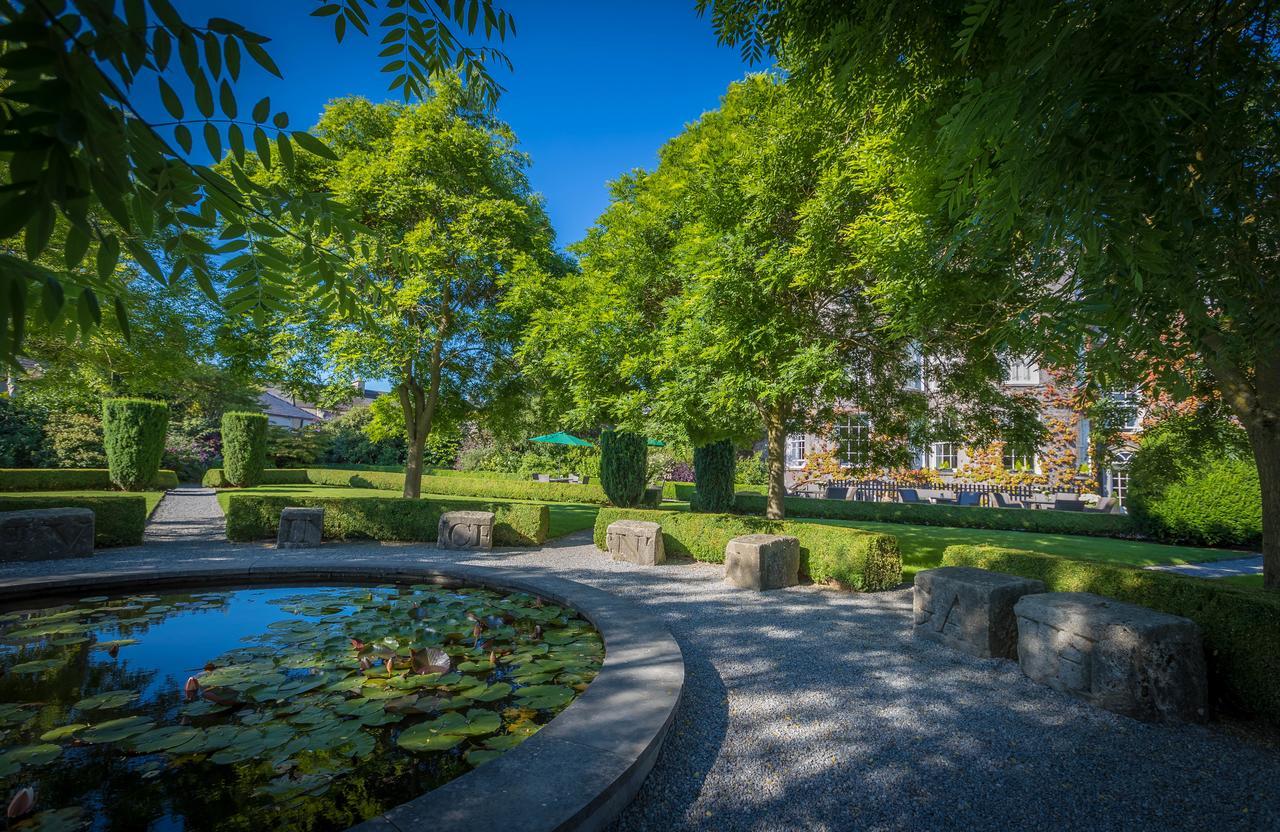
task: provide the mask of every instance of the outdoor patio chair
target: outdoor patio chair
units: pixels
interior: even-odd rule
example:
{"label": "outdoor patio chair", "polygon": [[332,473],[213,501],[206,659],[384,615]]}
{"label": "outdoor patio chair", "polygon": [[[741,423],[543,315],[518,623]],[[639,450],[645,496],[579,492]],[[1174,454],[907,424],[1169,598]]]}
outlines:
{"label": "outdoor patio chair", "polygon": [[872,502],[876,502],[877,498],[876,495],[869,491],[862,489],[856,489],[852,498],[857,501]]}
{"label": "outdoor patio chair", "polygon": [[843,500],[847,499],[849,488],[845,487],[826,486],[825,491],[824,498],[830,500]]}
{"label": "outdoor patio chair", "polygon": [[1071,499],[1055,497],[1053,504],[1053,510],[1083,512],[1085,507],[1083,500],[1079,499]]}
{"label": "outdoor patio chair", "polygon": [[1014,500],[1003,493],[997,492],[993,492],[993,496],[998,508],[1019,509],[1024,507],[1022,503]]}
{"label": "outdoor patio chair", "polygon": [[550,482],[550,474],[540,474],[536,473],[532,475],[532,480],[540,482]]}
{"label": "outdoor patio chair", "polygon": [[957,505],[974,507],[981,506],[981,502],[982,494],[975,492],[963,492],[958,495]]}
{"label": "outdoor patio chair", "polygon": [[898,489],[899,499],[904,503],[913,503],[915,504],[924,503],[925,501],[921,499],[916,489]]}

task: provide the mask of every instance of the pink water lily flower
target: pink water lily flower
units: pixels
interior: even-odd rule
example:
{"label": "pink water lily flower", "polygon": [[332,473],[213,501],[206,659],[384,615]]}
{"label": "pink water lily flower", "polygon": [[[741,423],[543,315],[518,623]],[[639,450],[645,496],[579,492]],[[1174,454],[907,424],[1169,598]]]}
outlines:
{"label": "pink water lily flower", "polygon": [[17,791],[9,802],[6,813],[7,819],[15,819],[23,817],[31,813],[34,809],[36,801],[36,795],[33,787],[28,786]]}
{"label": "pink water lily flower", "polygon": [[191,701],[195,699],[200,690],[200,685],[199,681],[195,676],[191,676],[187,680],[183,688],[185,697],[187,701]]}

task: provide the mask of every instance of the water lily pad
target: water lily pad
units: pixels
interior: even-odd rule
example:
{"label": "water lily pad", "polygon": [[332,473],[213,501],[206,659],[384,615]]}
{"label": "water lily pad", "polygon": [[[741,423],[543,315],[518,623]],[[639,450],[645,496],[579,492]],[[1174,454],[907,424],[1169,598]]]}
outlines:
{"label": "water lily pad", "polygon": [[459,734],[447,733],[431,727],[431,723],[422,723],[406,729],[397,736],[397,745],[410,751],[441,751],[450,749],[461,743],[466,738]]}
{"label": "water lily pad", "polygon": [[76,723],[62,726],[49,730],[40,735],[40,739],[45,742],[51,742],[66,738],[89,726],[82,723]]}
{"label": "water lily pad", "polygon": [[467,762],[475,768],[500,756],[503,752],[494,750],[474,749],[467,752],[464,757]]}
{"label": "water lily pad", "polygon": [[42,811],[9,827],[10,830],[25,832],[69,832],[83,828],[85,824],[84,811],[79,807],[65,807],[57,809]]}
{"label": "water lily pad", "polygon": [[560,707],[571,701],[576,694],[574,690],[568,687],[559,685],[536,685],[517,690],[517,703],[521,706],[540,710]]}
{"label": "water lily pad", "polygon": [[64,659],[40,659],[20,663],[8,668],[8,673],[21,674],[41,674],[51,670],[65,666],[66,662]]}
{"label": "water lily pad", "polygon": [[8,749],[0,753],[0,770],[11,770],[28,766],[37,766],[46,764],[55,760],[62,754],[62,748],[57,745],[44,743],[40,744],[21,746]]}
{"label": "water lily pad", "polygon": [[81,699],[73,707],[78,710],[85,711],[103,709],[114,709],[124,707],[139,697],[139,691],[123,690],[111,690]]}
{"label": "water lily pad", "polygon": [[91,727],[83,731],[78,735],[80,740],[87,743],[99,743],[118,742],[150,730],[154,723],[152,719],[140,716],[132,716],[107,721]]}
{"label": "water lily pad", "polygon": [[185,726],[165,726],[148,731],[132,738],[131,743],[133,750],[139,753],[153,753],[167,751],[191,742],[201,736],[201,729]]}

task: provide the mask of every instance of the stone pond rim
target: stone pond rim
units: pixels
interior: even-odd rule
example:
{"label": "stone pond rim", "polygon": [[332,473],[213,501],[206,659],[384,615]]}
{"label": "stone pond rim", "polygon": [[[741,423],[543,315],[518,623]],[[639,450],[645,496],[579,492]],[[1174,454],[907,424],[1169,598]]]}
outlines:
{"label": "stone pond rim", "polygon": [[150,591],[217,586],[396,583],[433,583],[446,586],[477,586],[539,595],[578,612],[595,626],[606,646],[601,671],[580,696],[532,737],[493,760],[433,790],[351,828],[350,832],[406,832],[417,829],[518,832],[601,829],[610,823],[633,798],[652,767],[674,719],[684,685],[684,663],[680,648],[665,626],[631,602],[601,590],[541,572],[494,567],[317,564],[293,566],[262,562],[246,566],[174,570],[142,570],[0,580],[0,608],[15,609],[51,599],[134,590]]}

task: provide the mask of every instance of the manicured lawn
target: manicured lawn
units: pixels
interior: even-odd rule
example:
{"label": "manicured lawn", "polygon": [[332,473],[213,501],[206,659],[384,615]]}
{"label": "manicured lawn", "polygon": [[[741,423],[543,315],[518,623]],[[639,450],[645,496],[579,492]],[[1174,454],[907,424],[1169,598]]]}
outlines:
{"label": "manicured lawn", "polygon": [[64,490],[56,491],[2,492],[3,496],[24,497],[94,497],[112,495],[123,495],[129,493],[139,493],[145,498],[147,515],[149,517],[165,494],[163,491],[129,492],[120,492],[104,490]]}
{"label": "manicured lawn", "polygon": [[1253,575],[1233,576],[1229,577],[1208,579],[1209,580],[1246,587],[1262,589],[1263,585],[1263,575],[1258,574]]}
{"label": "manicured lawn", "polygon": [[1142,566],[1202,562],[1242,557],[1241,551],[1166,545],[1148,542],[1099,537],[1047,534],[1032,532],[968,529],[873,522],[796,518],[794,522],[809,522],[850,527],[891,534],[897,536],[903,554],[905,575],[909,580],[916,571],[939,566],[945,547],[952,545],[989,545],[1030,550],[1070,558]]}
{"label": "manicured lawn", "polygon": [[[272,485],[241,489],[218,490],[217,498],[225,514],[227,509],[229,497],[237,493],[255,493],[304,497],[342,498],[361,497],[398,497],[397,492],[376,489],[335,486],[300,485]],[[563,503],[547,503],[549,511],[549,538],[556,538],[583,529],[591,528],[594,524],[599,507],[591,504]],[[473,502],[478,503],[495,502],[539,502],[520,500],[495,500],[494,498],[425,494],[423,498],[454,502]]]}

